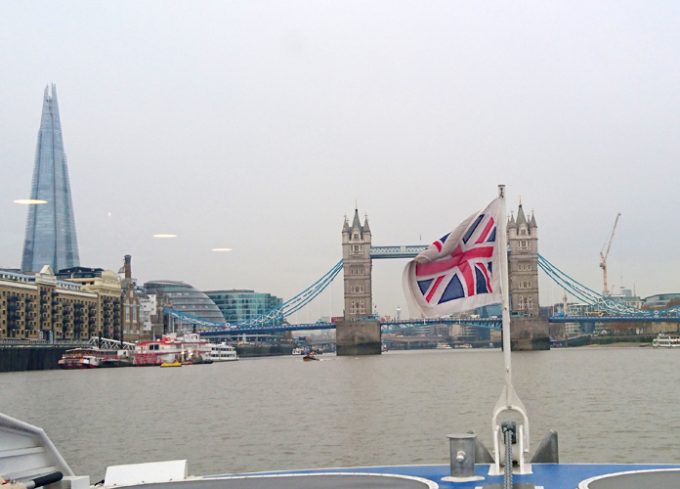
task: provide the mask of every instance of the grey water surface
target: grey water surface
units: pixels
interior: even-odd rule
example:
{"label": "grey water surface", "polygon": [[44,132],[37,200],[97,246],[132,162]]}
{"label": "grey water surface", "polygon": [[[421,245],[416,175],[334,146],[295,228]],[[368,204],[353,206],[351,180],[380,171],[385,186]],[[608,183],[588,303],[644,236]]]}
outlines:
{"label": "grey water surface", "polygon": [[[303,362],[300,357],[275,357],[166,369],[150,367],[77,371],[44,371],[0,374],[0,411],[44,428],[76,472],[102,479],[106,465],[187,458],[191,474],[339,466],[446,463],[448,459],[447,433],[473,430],[491,447],[491,412],[504,384],[502,352],[495,350],[433,350],[396,352],[370,357],[338,357],[324,354],[320,362]],[[609,347],[564,349],[513,354],[513,382],[529,413],[533,448],[550,428],[559,432],[561,462],[680,462],[680,351]]]}

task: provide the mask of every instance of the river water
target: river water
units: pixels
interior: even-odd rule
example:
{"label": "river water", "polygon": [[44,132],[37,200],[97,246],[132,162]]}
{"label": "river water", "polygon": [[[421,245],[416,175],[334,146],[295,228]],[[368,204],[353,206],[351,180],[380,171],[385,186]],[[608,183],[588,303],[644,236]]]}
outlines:
{"label": "river water", "polygon": [[[491,412],[503,386],[503,354],[497,350],[433,350],[400,352],[368,357],[339,357],[324,355],[321,362],[303,362],[300,357],[274,357],[169,369],[147,367],[82,371],[49,371],[0,374],[0,411],[44,428],[76,473],[102,478],[106,465],[187,458],[191,474],[277,469],[392,464],[448,463],[447,433],[473,430],[491,447]],[[550,428],[559,432],[561,462],[680,462],[680,351],[609,347],[564,349],[513,354],[514,384],[529,413],[533,448]]]}

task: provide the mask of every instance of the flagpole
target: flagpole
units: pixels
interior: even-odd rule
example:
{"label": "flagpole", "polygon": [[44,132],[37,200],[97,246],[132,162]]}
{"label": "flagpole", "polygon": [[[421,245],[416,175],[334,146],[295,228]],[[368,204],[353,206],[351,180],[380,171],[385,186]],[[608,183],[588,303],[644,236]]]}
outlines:
{"label": "flagpole", "polygon": [[502,339],[504,359],[506,390],[506,402],[508,406],[511,404],[510,397],[510,393],[512,390],[511,357],[510,323],[509,298],[509,283],[507,237],[506,225],[507,226],[506,212],[505,185],[498,185],[501,202],[500,221],[498,224],[499,244],[498,248],[499,252],[501,286],[502,298]]}
{"label": "flagpole", "polygon": [[[505,385],[493,411],[492,424],[494,435],[494,443],[495,461],[490,470],[490,475],[501,475],[502,448],[512,455],[512,449],[508,450],[506,430],[514,429],[516,436],[517,459],[519,466],[517,473],[524,474],[531,473],[531,465],[526,462],[529,450],[529,422],[525,407],[517,395],[512,384],[511,365],[511,358],[509,276],[508,264],[506,204],[505,197],[505,185],[499,185],[499,198],[501,202],[497,228],[498,232],[497,236],[501,285],[502,309],[502,334],[505,376]],[[521,419],[514,428],[503,427],[510,414],[518,415]],[[512,470],[512,460],[504,460],[504,468],[506,475],[511,478]]]}

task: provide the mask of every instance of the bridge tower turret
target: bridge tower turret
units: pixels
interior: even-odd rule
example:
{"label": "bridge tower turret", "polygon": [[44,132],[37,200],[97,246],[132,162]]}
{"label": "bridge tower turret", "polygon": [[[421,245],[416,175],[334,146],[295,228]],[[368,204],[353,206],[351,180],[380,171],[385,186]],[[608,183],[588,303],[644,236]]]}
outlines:
{"label": "bridge tower turret", "polygon": [[371,232],[366,215],[362,226],[357,209],[355,210],[351,227],[345,218],[342,233],[342,241],[344,268],[343,272],[344,278],[344,319],[353,319],[372,315],[372,301],[371,278],[372,264],[370,255],[371,243]]}
{"label": "bridge tower turret", "polygon": [[512,215],[507,226],[509,252],[509,271],[510,305],[512,311],[523,316],[534,317],[539,317],[538,261],[538,246],[537,225],[533,212],[528,220],[520,202],[516,218]]}

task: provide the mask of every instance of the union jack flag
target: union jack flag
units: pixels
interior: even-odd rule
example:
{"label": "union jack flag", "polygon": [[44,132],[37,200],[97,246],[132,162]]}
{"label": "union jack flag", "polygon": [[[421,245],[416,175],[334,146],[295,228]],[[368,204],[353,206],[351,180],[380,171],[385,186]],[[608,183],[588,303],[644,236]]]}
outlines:
{"label": "union jack flag", "polygon": [[470,310],[486,305],[501,302],[500,284],[497,260],[497,225],[502,207],[502,199],[495,199],[487,208],[469,217],[450,233],[433,242],[428,249],[420,254],[406,266],[404,274],[404,283],[407,296],[426,317],[435,317]]}

